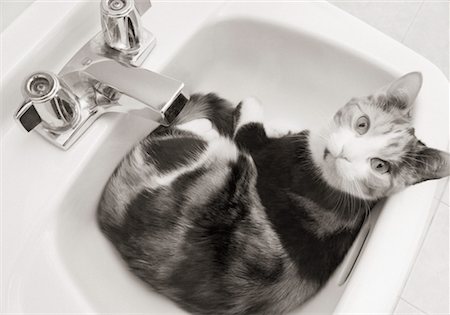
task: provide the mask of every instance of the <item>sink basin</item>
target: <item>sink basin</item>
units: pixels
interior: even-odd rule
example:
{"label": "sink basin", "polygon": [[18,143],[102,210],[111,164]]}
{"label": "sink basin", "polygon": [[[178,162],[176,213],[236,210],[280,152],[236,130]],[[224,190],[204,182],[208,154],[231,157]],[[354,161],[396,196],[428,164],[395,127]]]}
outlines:
{"label": "sink basin", "polygon": [[[431,63],[389,38],[327,3],[215,3],[206,4],[178,3],[157,3],[142,23],[156,34],[159,42],[144,66],[185,82],[188,92],[215,92],[237,104],[242,98],[253,95],[262,100],[268,123],[285,128],[300,129],[314,128],[328,121],[334,112],[352,97],[368,94],[400,75],[410,71],[423,71],[424,85],[416,105],[415,120],[416,132],[428,145],[444,149],[448,141],[448,84],[444,76]],[[2,238],[2,312],[41,313],[119,313],[186,314],[166,298],[157,294],[130,273],[108,240],[101,233],[95,220],[96,208],[104,186],[119,161],[136,142],[158,126],[139,117],[113,115],[99,119],[74,147],[66,152],[59,151],[34,134],[26,134],[10,123],[13,115],[4,115],[2,182],[3,199]],[[388,313],[392,312],[421,243],[426,228],[436,208],[437,180],[414,186],[380,204],[370,223],[370,231],[356,264],[341,266],[322,291],[292,314],[323,313]],[[96,30],[97,19],[87,13],[99,9],[88,2],[64,6],[65,18],[52,26],[39,42],[62,47],[65,39],[56,35],[62,22],[76,28],[83,14],[87,14],[86,25]],[[3,82],[35,67],[32,55],[41,52],[39,68],[57,71],[57,66],[75,51],[52,53],[42,44],[36,47],[3,77]],[[11,101],[21,91],[13,85],[21,81],[14,78],[2,88]],[[74,37],[79,47],[90,37],[77,31]],[[342,270],[351,269],[351,274],[342,281]],[[44,10],[41,3],[35,3],[30,10]],[[21,31],[21,24],[11,26],[7,31]],[[23,16],[23,23],[34,16]]]}

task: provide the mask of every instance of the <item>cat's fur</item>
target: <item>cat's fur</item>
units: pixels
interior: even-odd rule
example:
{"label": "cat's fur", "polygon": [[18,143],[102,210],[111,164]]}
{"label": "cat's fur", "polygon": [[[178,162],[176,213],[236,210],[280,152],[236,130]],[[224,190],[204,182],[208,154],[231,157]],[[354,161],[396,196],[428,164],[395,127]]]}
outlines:
{"label": "cat's fur", "polygon": [[[98,209],[100,227],[116,247],[133,272],[159,292],[170,298],[186,310],[196,314],[282,314],[296,307],[316,293],[342,260],[357,234],[365,216],[377,200],[416,182],[448,175],[448,155],[426,147],[416,139],[411,129],[409,110],[419,89],[417,73],[395,82],[381,94],[353,100],[336,114],[332,126],[321,135],[305,131],[280,137],[268,137],[262,123],[262,111],[255,99],[244,100],[235,110],[228,102],[213,95],[193,95],[178,121],[183,124],[169,128],[159,128],[139,143],[122,161],[107,184]],[[380,142],[377,153],[392,160],[392,174],[372,174],[367,167],[348,176],[349,165],[339,166],[339,155],[346,149],[345,161],[363,159],[347,133],[346,141],[329,141],[344,129],[351,129],[355,111],[361,111],[373,118],[370,140],[376,147],[375,138]],[[202,117],[210,119],[193,122],[188,120]],[[374,154],[370,146],[365,149]],[[381,139],[388,136],[389,142]]]}

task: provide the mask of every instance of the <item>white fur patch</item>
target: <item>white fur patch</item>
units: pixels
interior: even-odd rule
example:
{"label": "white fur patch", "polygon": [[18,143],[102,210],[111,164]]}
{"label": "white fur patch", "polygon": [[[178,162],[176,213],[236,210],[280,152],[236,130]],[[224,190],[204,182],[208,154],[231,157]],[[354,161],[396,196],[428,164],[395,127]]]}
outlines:
{"label": "white fur patch", "polygon": [[327,138],[322,134],[315,132],[310,132],[309,143],[309,148],[315,165],[319,167],[322,175],[328,184],[337,189],[363,199],[375,199],[370,196],[366,195],[361,188],[361,186],[358,182],[361,177],[359,173],[361,166],[354,162],[352,167],[349,166],[350,162],[344,160],[330,161],[330,158],[324,161],[324,154],[325,148],[329,148],[329,151],[333,150],[335,154],[342,154],[342,148],[337,142],[330,145],[329,136]]}
{"label": "white fur patch", "polygon": [[205,140],[207,141],[211,141],[219,137],[219,133],[213,128],[211,121],[205,118],[202,118],[187,122],[183,124],[176,126],[177,129],[188,131],[193,133],[199,136]]}
{"label": "white fur patch", "polygon": [[216,161],[223,161],[227,162],[232,161],[236,161],[238,156],[238,150],[234,143],[227,138],[219,137],[211,142],[210,141],[207,148],[201,156],[197,160],[190,164],[179,168],[168,173],[160,173],[153,177],[144,180],[147,188],[155,189],[161,186],[168,186],[172,184],[172,182],[182,175],[189,172],[193,171],[198,168],[205,165],[216,163]]}
{"label": "white fur patch", "polygon": [[262,107],[260,103],[257,99],[253,97],[242,99],[240,111],[239,121],[236,127],[236,131],[244,125],[250,123],[263,123],[264,116]]}
{"label": "white fur patch", "polygon": [[221,161],[232,162],[236,161],[238,157],[239,153],[238,149],[234,143],[234,142],[227,138],[223,137],[219,137],[213,141],[209,144],[207,152],[210,159],[216,159]]}

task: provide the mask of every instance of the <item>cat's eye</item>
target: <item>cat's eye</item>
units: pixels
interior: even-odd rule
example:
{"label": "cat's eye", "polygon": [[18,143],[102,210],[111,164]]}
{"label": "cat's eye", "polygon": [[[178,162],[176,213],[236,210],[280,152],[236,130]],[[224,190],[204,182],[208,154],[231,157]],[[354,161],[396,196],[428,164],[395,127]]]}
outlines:
{"label": "cat's eye", "polygon": [[371,162],[371,165],[372,169],[381,174],[383,174],[390,171],[390,164],[387,162],[383,160],[376,158],[372,158],[370,162]]}
{"label": "cat's eye", "polygon": [[355,129],[357,133],[361,135],[365,134],[368,130],[370,126],[370,122],[368,117],[364,115],[358,118],[355,124]]}

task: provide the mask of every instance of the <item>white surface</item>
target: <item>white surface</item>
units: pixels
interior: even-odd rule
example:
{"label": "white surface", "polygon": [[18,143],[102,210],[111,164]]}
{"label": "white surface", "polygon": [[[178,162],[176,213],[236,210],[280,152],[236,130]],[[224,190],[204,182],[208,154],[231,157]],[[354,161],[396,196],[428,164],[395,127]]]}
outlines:
{"label": "white surface", "polygon": [[373,26],[419,53],[432,62],[449,78],[449,1],[420,0],[406,1],[407,0],[393,1],[365,0],[344,1],[342,0],[330,0],[330,2],[365,22]]}
{"label": "white surface", "polygon": [[417,52],[425,56],[443,71],[448,77],[449,69],[449,1],[435,2],[429,2],[425,1],[421,7],[415,19],[411,25],[408,32],[404,38],[403,43]]}
{"label": "white surface", "polygon": [[[20,100],[18,80],[37,66],[56,71],[99,29],[97,5],[86,3],[72,4],[59,8],[65,19],[56,21],[52,29],[37,33],[33,43],[23,43],[26,53],[9,55],[11,64],[8,73],[2,73],[2,94],[8,102],[1,104],[6,113],[2,127],[2,247],[1,310],[11,312],[52,312],[61,313],[74,312],[143,311],[174,314],[176,308],[172,303],[150,291],[127,272],[110,245],[102,236],[95,223],[95,208],[103,186],[114,167],[131,145],[154,127],[151,123],[132,116],[111,116],[100,119],[71,150],[64,152],[52,146],[33,133],[27,134],[11,122],[11,114]],[[144,18],[144,24],[156,34],[159,42],[146,64],[150,68],[184,80],[192,91],[217,91],[236,102],[243,97],[254,94],[262,100],[267,115],[276,120],[307,127],[319,124],[352,96],[368,93],[398,75],[419,69],[424,75],[424,86],[417,103],[416,132],[429,145],[445,148],[448,142],[442,135],[447,134],[448,118],[448,86],[445,78],[438,69],[423,58],[384,35],[326,3],[244,3],[223,5],[219,3],[162,3],[157,3]],[[358,264],[336,309],[336,313],[388,313],[393,311],[435,207],[436,182],[428,182],[414,187],[388,200]],[[20,17],[25,25],[33,25],[33,20],[45,19],[48,8],[33,3],[34,15]],[[26,30],[17,21],[1,35],[5,47],[14,47],[14,37],[10,30]],[[341,292],[325,294],[322,312],[332,310]]]}
{"label": "white surface", "polygon": [[428,233],[421,250],[415,263],[409,279],[403,291],[402,298],[408,301],[419,309],[423,310],[430,314],[449,314],[449,228],[448,224],[449,220],[449,207],[441,203],[434,217]]}
{"label": "white surface", "polygon": [[400,299],[394,312],[395,315],[411,315],[415,314],[419,315],[426,314],[424,313],[413,306],[407,302],[401,299]]}
{"label": "white surface", "polygon": [[441,202],[448,206],[449,204],[449,187],[448,180],[446,185],[445,186],[444,191]]}
{"label": "white surface", "polygon": [[335,5],[356,17],[371,25],[400,42],[403,40],[405,35],[416,16],[421,6],[422,1],[348,1],[335,1],[331,0],[330,2]]}
{"label": "white surface", "polygon": [[0,2],[1,10],[0,8],[1,16],[0,33],[9,26],[27,7],[31,5],[34,0],[8,1],[4,0]]}

